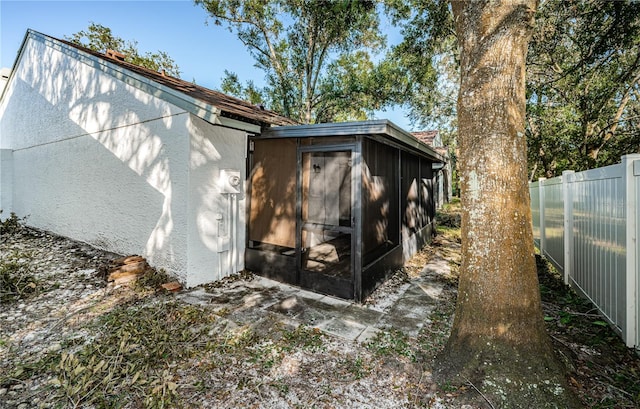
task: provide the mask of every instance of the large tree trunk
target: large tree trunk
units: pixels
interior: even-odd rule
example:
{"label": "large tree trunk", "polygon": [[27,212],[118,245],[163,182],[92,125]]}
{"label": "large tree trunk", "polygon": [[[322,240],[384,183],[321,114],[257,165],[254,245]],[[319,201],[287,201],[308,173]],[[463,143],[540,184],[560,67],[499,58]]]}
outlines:
{"label": "large tree trunk", "polygon": [[438,359],[438,375],[441,381],[471,382],[498,407],[574,407],[572,395],[568,393],[562,367],[555,356],[544,327],[534,254],[528,186],[525,129],[525,65],[527,46],[531,33],[536,0],[492,1],[452,2],[460,51],[460,87],[458,101],[460,179],[462,203],[462,259],[457,306],[452,332],[445,349]]}

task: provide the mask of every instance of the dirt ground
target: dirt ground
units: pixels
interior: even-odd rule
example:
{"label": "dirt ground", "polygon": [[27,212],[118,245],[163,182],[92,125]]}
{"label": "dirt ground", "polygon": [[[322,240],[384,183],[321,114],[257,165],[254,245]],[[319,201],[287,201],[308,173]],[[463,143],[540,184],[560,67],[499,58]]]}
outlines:
{"label": "dirt ground", "polygon": [[[454,209],[440,213],[438,237],[368,299],[369,306],[382,306],[422,273],[422,268],[435,254],[448,260],[448,272],[437,277],[444,288],[417,336],[411,336],[391,327],[362,342],[345,340],[308,325],[298,325],[280,314],[248,309],[221,302],[200,305],[184,302],[178,295],[158,290],[158,285],[169,279],[159,271],[132,286],[115,286],[104,281],[104,267],[118,255],[103,252],[84,244],[17,225],[4,225],[0,241],[0,408],[414,408],[489,408],[498,406],[481,398],[481,385],[437,386],[431,379],[432,361],[447,339],[454,313],[459,255],[459,219]],[[569,367],[568,379],[586,408],[636,408],[640,406],[640,358],[630,350],[589,305],[569,290],[543,260],[538,259],[546,325],[554,345]],[[242,274],[202,288],[211,295],[245,291],[249,300],[255,279],[251,274]]]}

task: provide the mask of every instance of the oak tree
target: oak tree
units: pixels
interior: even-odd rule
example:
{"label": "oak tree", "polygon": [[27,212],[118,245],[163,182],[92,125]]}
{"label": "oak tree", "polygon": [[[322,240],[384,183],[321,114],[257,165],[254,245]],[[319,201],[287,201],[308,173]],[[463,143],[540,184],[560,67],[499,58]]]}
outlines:
{"label": "oak tree", "polygon": [[577,407],[573,397],[567,388],[562,367],[554,352],[544,326],[534,253],[527,181],[527,159],[525,133],[525,79],[527,46],[533,29],[536,0],[451,2],[460,52],[460,85],[457,108],[459,135],[459,166],[462,206],[462,259],[456,311],[452,330],[444,351],[439,355],[437,375],[441,381],[470,382],[498,407],[513,408]]}

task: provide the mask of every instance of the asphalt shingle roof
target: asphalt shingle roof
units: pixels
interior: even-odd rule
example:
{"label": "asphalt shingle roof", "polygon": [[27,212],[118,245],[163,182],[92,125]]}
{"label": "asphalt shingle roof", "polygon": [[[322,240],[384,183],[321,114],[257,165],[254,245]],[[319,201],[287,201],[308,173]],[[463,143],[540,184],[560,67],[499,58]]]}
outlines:
{"label": "asphalt shingle roof", "polygon": [[114,58],[68,41],[51,37],[51,38],[99,58],[119,66],[165,86],[220,109],[223,116],[234,119],[245,120],[255,124],[286,125],[295,125],[299,122],[277,113],[252,104],[246,101],[165,74]]}

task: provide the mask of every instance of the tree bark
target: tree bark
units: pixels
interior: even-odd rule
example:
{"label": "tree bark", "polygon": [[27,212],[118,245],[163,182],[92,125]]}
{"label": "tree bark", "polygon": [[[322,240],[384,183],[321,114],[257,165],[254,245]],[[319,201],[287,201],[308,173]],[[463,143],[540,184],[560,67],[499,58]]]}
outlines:
{"label": "tree bark", "polygon": [[456,313],[451,334],[445,349],[438,357],[436,376],[442,382],[472,383],[497,407],[578,407],[572,393],[567,390],[563,367],[555,355],[544,327],[534,253],[529,194],[527,180],[527,160],[525,130],[525,67],[527,47],[532,30],[537,0],[485,1],[452,2],[457,36],[460,49],[460,87],[458,99],[459,157],[462,210],[462,260]]}

